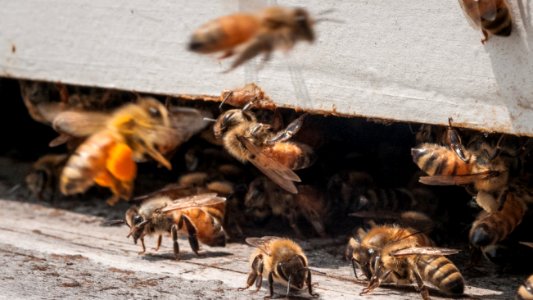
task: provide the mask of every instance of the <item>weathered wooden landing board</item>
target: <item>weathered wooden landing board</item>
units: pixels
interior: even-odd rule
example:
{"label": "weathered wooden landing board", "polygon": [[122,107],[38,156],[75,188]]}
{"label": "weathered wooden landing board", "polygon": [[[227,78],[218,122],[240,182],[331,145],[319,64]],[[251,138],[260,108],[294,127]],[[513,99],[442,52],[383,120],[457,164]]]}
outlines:
{"label": "weathered wooden landing board", "polygon": [[[259,292],[236,290],[244,286],[248,269],[248,257],[253,249],[241,243],[231,243],[225,247],[203,247],[201,258],[192,253],[186,240],[180,240],[182,261],[173,261],[170,239],[165,239],[158,253],[153,253],[154,240],[147,240],[148,255],[138,256],[139,247],[126,237],[128,231],[126,227],[103,227],[100,223],[109,218],[116,218],[122,215],[127,206],[125,203],[112,208],[107,207],[104,202],[93,199],[80,199],[60,203],[61,208],[55,208],[45,204],[25,200],[23,188],[11,193],[10,188],[19,182],[28,165],[18,164],[15,170],[11,161],[0,158],[0,199],[0,254],[2,269],[0,276],[0,298],[7,297],[12,299],[103,298],[137,298],[142,299],[156,297],[175,299],[262,299],[267,293],[267,281]],[[339,259],[343,249],[342,238],[334,239],[310,239],[301,243],[308,255],[311,267],[325,274],[313,273],[313,281],[318,284],[315,289],[323,299],[411,299],[419,297],[414,288],[395,289],[379,288],[370,295],[358,296],[364,285],[354,283],[352,270],[348,263]],[[467,278],[469,295],[489,299],[510,299],[523,278],[514,276],[499,277],[485,270],[482,277]],[[283,293],[284,289],[278,286],[277,293]],[[434,299],[443,299],[433,292]],[[303,292],[300,297],[308,297]],[[275,233],[266,231],[269,236]]]}
{"label": "weathered wooden landing board", "polygon": [[[229,64],[209,57],[202,57],[185,50],[191,31],[208,20],[243,9],[257,8],[276,1],[224,0],[204,1],[148,0],[17,0],[0,0],[0,76],[27,78],[172,95],[188,94],[199,95],[219,95],[221,90],[240,86],[255,79],[281,105],[363,117],[446,125],[449,117],[453,117],[457,125],[471,128],[533,136],[533,8],[529,0],[510,0],[514,19],[514,32],[510,38],[492,38],[485,46],[480,43],[481,33],[470,28],[457,1],[427,0],[395,1],[361,1],[341,0],[333,2],[313,0],[277,1],[279,5],[307,7],[313,13],[332,8],[336,10],[330,16],[344,23],[324,22],[317,25],[318,39],[314,45],[299,45],[288,59],[279,54],[257,74],[257,62],[228,74],[222,74]],[[306,99],[304,91],[295,94],[294,81],[307,87],[310,97]],[[292,81],[287,61],[297,67],[296,80]]]}

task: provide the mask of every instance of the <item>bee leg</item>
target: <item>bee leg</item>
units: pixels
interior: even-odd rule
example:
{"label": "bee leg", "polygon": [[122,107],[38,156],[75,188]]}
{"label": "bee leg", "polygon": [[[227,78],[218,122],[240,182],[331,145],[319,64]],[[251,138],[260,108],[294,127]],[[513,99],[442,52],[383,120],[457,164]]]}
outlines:
{"label": "bee leg", "polygon": [[311,272],[310,270],[306,271],[308,272],[306,281],[307,287],[308,285],[308,290],[309,294],[313,297],[317,297],[320,296],[316,293],[313,293],[312,288],[313,285],[312,284]]}
{"label": "bee leg", "polygon": [[263,261],[263,256],[260,254],[255,257],[252,263],[251,267],[251,271],[248,276],[247,281],[247,286],[243,288],[240,288],[237,290],[242,291],[247,289],[255,283],[257,287],[257,288],[256,292],[260,290],[262,283]]}
{"label": "bee leg", "polygon": [[159,235],[158,238],[157,243],[155,248],[153,248],[154,251],[158,251],[162,243],[162,235]]}
{"label": "bee leg", "polygon": [[274,298],[273,278],[273,272],[270,272],[268,275],[269,290],[270,294],[269,296],[264,297],[264,299],[270,299]]}
{"label": "bee leg", "polygon": [[120,198],[120,196],[116,194],[114,194],[114,195],[107,199],[106,202],[109,206],[113,206],[117,204],[119,202]]}
{"label": "bee leg", "polygon": [[260,52],[265,51],[273,51],[273,44],[271,43],[270,38],[266,35],[260,35],[250,43],[242,51],[234,61],[228,70],[227,70],[222,73],[227,73],[238,67],[249,60],[257,56]]}
{"label": "bee leg", "polygon": [[179,245],[177,241],[178,237],[178,226],[177,224],[173,224],[171,228],[171,232],[173,243],[173,249],[176,261],[177,259],[178,261],[180,257],[179,254]]}
{"label": "bee leg", "polygon": [[354,274],[355,278],[358,279],[358,277],[356,269],[357,269],[356,264],[356,260],[352,257],[351,261]]}
{"label": "bee leg", "polygon": [[234,51],[232,50],[228,50],[226,51],[217,59],[222,60],[226,58],[230,57],[234,55]]}
{"label": "bee leg", "polygon": [[421,276],[418,271],[418,270],[415,269],[413,273],[418,287],[417,289],[421,294],[422,298],[425,300],[430,300],[429,293],[428,289],[427,288],[424,284]]}
{"label": "bee leg", "polygon": [[[372,276],[372,277],[367,287],[363,289],[360,295],[363,295],[369,293],[375,289],[376,288],[380,286],[382,280],[388,276],[391,272],[391,270],[389,270],[384,273],[383,273],[379,276],[376,275]],[[377,273],[380,273],[380,270],[378,270]]]}
{"label": "bee leg", "polygon": [[450,147],[456,154],[460,159],[466,162],[470,159],[466,156],[466,151],[463,145],[460,137],[457,131],[458,130],[453,129],[452,124],[453,119],[449,117],[449,126],[447,132],[447,137]]}
{"label": "bee leg", "polygon": [[482,31],[484,38],[481,39],[481,43],[483,44],[487,44],[485,43],[489,40],[488,33],[486,30],[482,29]]}
{"label": "bee leg", "polygon": [[141,255],[144,254],[146,251],[145,243],[144,241],[144,237],[141,237],[140,239],[141,243],[142,251],[137,254]]}
{"label": "bee leg", "polygon": [[185,215],[181,215],[183,216],[180,218],[179,227],[180,229],[184,224],[187,230],[188,235],[188,239],[191,247],[195,254],[198,255],[199,248],[199,244],[197,236],[197,231],[191,220]]}

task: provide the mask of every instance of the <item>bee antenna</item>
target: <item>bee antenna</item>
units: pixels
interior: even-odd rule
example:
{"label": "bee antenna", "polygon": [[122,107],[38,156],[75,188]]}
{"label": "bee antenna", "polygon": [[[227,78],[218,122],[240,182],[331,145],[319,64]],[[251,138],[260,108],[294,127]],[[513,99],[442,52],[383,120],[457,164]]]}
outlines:
{"label": "bee antenna", "polygon": [[204,117],[203,120],[206,121],[213,122],[213,123],[217,121],[217,119],[210,118],[206,117]]}
{"label": "bee antenna", "polygon": [[102,224],[102,226],[113,226],[125,224],[128,226],[129,226],[125,220],[123,219],[115,219],[117,220],[112,220],[104,221]]}
{"label": "bee antenna", "polygon": [[341,24],[345,24],[346,22],[343,20],[331,18],[316,18],[318,19],[314,19],[313,22],[315,24],[323,22],[329,22]]}
{"label": "bee antenna", "polygon": [[320,16],[329,14],[334,12],[337,10],[334,8],[328,8],[330,9],[326,9],[319,12],[316,14]]}

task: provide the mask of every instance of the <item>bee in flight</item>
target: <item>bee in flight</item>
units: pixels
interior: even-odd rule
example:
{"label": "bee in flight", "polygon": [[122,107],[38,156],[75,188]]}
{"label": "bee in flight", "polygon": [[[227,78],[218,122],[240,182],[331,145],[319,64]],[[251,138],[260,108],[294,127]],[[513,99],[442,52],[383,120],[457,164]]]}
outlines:
{"label": "bee in flight", "polygon": [[484,37],[481,41],[484,45],[488,40],[491,35],[504,36],[510,36],[512,31],[512,17],[509,3],[505,0],[458,0],[464,13],[470,23],[474,28],[481,29]]}
{"label": "bee in flight", "polygon": [[243,109],[233,109],[225,112],[218,117],[213,127],[215,138],[221,139],[226,150],[233,156],[242,162],[250,162],[278,185],[289,192],[294,193],[298,192],[294,182],[300,182],[300,178],[293,170],[305,168],[311,165],[314,160],[314,151],[307,145],[295,142],[287,142],[301,129],[306,113],[292,122],[283,130],[276,132],[272,132],[270,125],[258,122],[255,115],[251,111]]}
{"label": "bee in flight", "polygon": [[171,198],[165,195],[158,195],[156,194],[146,200],[139,206],[133,206],[125,213],[125,222],[131,228],[128,237],[132,237],[135,243],[140,239],[143,253],[146,251],[144,239],[147,236],[158,235],[156,251],[160,248],[162,241],[162,235],[169,234],[172,236],[175,259],[179,259],[179,246],[177,240],[180,232],[188,236],[189,242],[193,252],[198,255],[199,247],[199,241],[210,246],[225,246],[225,233],[222,226],[225,209],[225,198],[218,197],[216,193],[207,193],[176,199]]}
{"label": "bee in flight", "polygon": [[356,237],[350,239],[347,249],[352,253],[352,262],[355,276],[357,277],[356,267],[360,268],[369,281],[368,285],[360,294],[368,294],[383,283],[407,284],[416,283],[424,300],[430,299],[428,289],[423,282],[429,282],[443,292],[453,295],[462,295],[464,290],[464,279],[456,266],[444,256],[457,253],[457,250],[434,247],[433,243],[424,233],[408,228],[403,228],[392,226],[375,226],[367,232],[359,228]]}
{"label": "bee in flight", "polygon": [[[60,180],[60,189],[64,196],[84,192],[95,183],[100,186],[111,188],[113,196],[108,200],[108,204],[113,205],[121,198],[126,200],[130,199],[133,189],[133,182],[136,176],[136,161],[143,161],[147,155],[151,157],[167,168],[171,168],[169,161],[162,155],[169,152],[207,125],[201,114],[195,110],[187,110],[171,115],[165,106],[153,98],[141,98],[135,103],[126,104],[110,114],[105,113],[78,111],[67,111],[59,113],[54,119],[53,127],[64,136],[72,136],[86,139],[75,151],[70,157],[63,170]],[[182,123],[187,122],[188,127]]]}
{"label": "bee in flight", "polygon": [[314,25],[320,20],[313,20],[304,8],[289,8],[273,6],[254,13],[238,13],[218,18],[203,25],[194,32],[190,40],[188,47],[190,51],[205,54],[223,52],[221,58],[226,58],[237,54],[237,58],[231,63],[230,71],[260,54],[264,53],[263,61],[269,61],[272,51],[279,49],[290,51],[298,41],[306,41],[311,43],[315,40]]}
{"label": "bee in flight", "polygon": [[270,294],[269,298],[273,298],[274,294],[274,289],[273,285],[274,281],[282,284],[287,287],[287,299],[289,296],[290,287],[300,290],[307,286],[309,294],[314,297],[319,296],[312,291],[311,271],[308,266],[308,261],[306,256],[301,247],[290,239],[268,236],[260,238],[247,238],[246,241],[249,245],[258,248],[252,254],[250,258],[251,268],[247,281],[247,286],[239,290],[246,290],[255,283],[258,291],[261,288],[263,277],[267,278],[269,284]]}

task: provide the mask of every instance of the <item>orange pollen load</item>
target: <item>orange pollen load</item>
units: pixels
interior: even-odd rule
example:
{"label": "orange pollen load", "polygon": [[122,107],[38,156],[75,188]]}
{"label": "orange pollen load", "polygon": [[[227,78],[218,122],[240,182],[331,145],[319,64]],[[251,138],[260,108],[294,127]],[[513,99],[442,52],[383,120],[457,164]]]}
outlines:
{"label": "orange pollen load", "polygon": [[131,148],[127,145],[123,143],[117,143],[114,147],[110,149],[108,158],[106,162],[106,167],[109,172],[116,178],[121,181],[132,181],[136,176],[136,165],[133,159],[133,152]]}

